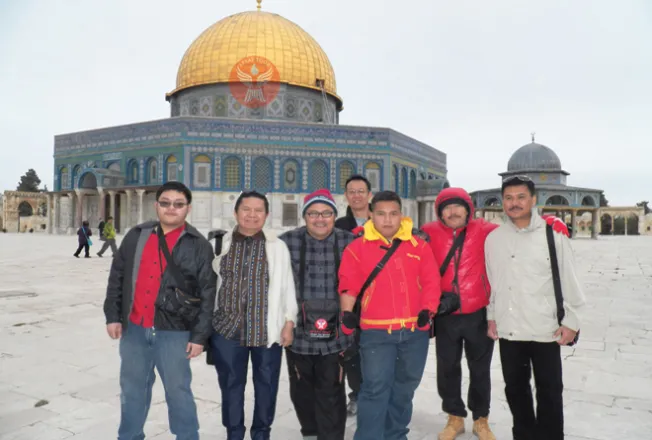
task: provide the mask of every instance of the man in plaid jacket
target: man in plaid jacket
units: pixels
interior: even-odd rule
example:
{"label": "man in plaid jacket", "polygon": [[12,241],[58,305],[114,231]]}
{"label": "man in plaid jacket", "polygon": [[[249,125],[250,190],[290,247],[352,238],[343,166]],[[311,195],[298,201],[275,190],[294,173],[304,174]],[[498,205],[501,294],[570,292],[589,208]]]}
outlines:
{"label": "man in plaid jacket", "polygon": [[304,198],[303,217],[307,225],[285,233],[278,237],[286,243],[291,255],[299,312],[293,345],[286,351],[290,382],[290,395],[301,426],[301,432],[304,439],[343,440],[345,435],[346,415],[346,397],[340,355],[352,344],[353,336],[347,336],[339,331],[339,319],[338,270],[344,248],[355,238],[351,233],[334,227],[337,211],[332,195],[327,189],[320,189]]}

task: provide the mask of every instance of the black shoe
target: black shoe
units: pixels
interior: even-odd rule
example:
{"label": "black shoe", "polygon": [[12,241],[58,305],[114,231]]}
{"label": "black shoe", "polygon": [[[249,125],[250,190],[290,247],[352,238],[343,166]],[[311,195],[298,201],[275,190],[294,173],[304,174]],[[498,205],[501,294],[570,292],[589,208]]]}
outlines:
{"label": "black shoe", "polygon": [[85,258],[91,258],[91,256],[89,255],[85,255]]}
{"label": "black shoe", "polygon": [[79,255],[75,254],[72,255],[76,258],[79,258]]}
{"label": "black shoe", "polygon": [[101,258],[102,258],[102,255],[99,253],[96,254],[96,255]]}
{"label": "black shoe", "polygon": [[347,406],[347,416],[350,417],[355,416],[357,413],[357,401],[355,400],[350,400]]}

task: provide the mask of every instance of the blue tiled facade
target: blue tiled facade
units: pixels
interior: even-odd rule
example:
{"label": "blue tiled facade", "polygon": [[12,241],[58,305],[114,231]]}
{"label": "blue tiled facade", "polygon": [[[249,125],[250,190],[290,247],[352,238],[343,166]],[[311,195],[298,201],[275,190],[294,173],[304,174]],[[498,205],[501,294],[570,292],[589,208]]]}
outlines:
{"label": "blue tiled facade", "polygon": [[[155,186],[170,180],[182,181],[195,191],[237,191],[254,188],[267,192],[301,193],[310,191],[316,184],[324,183],[334,193],[343,193],[341,173],[364,173],[371,169],[379,170],[378,189],[394,189],[400,186],[402,197],[417,199],[416,181],[446,178],[446,154],[391,129],[381,128],[253,120],[232,120],[196,117],[175,117],[166,119],[56,136],[54,151],[55,191],[68,191],[85,185],[85,175],[92,174],[96,179],[98,187],[118,189]],[[392,170],[396,166],[400,182],[394,182]]]}

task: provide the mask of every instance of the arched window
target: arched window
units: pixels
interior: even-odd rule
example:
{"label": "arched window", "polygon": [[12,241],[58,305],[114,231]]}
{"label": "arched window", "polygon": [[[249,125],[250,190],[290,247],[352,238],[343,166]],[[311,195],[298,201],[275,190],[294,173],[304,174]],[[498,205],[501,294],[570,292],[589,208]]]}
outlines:
{"label": "arched window", "polygon": [[588,195],[584,197],[583,198],[581,204],[583,206],[597,206],[593,197],[589,195]]}
{"label": "arched window", "polygon": [[166,163],[166,174],[167,176],[166,181],[178,181],[178,166],[177,159],[173,154],[167,158]]}
{"label": "arched window", "polygon": [[328,167],[324,161],[320,160],[315,160],[310,164],[309,177],[309,191],[313,192],[319,189],[325,188],[329,188],[329,184]]}
{"label": "arched window", "polygon": [[158,164],[156,159],[154,158],[150,158],[147,165],[147,183],[151,184],[155,184],[158,183]]}
{"label": "arched window", "polygon": [[193,163],[193,180],[194,186],[202,188],[210,188],[211,184],[211,166],[212,162],[210,158],[206,155],[199,155],[194,158]]}
{"label": "arched window", "polygon": [[346,182],[354,173],[355,167],[351,162],[347,161],[342,161],[339,166],[339,190],[344,192],[346,188]]}
{"label": "arched window", "polygon": [[63,189],[68,188],[68,184],[69,174],[68,168],[64,166],[60,169],[59,176],[59,183],[60,189]]}
{"label": "arched window", "polygon": [[282,177],[283,187],[283,191],[292,192],[299,191],[301,187],[301,179],[300,168],[299,163],[295,160],[287,160],[283,165],[283,172]]}
{"label": "arched window", "polygon": [[242,164],[240,159],[236,157],[232,156],[225,159],[223,163],[224,174],[224,181],[223,188],[226,190],[238,190],[242,189]]}
{"label": "arched window", "polygon": [[132,160],[129,162],[128,169],[128,181],[131,183],[138,183],[139,179],[139,168],[138,161],[136,160]]}
{"label": "arched window", "polygon": [[379,164],[375,162],[368,162],[365,167],[365,175],[369,181],[371,185],[371,191],[375,193],[381,191],[381,168]]}
{"label": "arched window", "polygon": [[399,172],[398,167],[399,166],[395,165],[392,168],[392,179],[394,187],[394,191],[398,194],[400,195],[400,191]]}
{"label": "arched window", "polygon": [[556,195],[551,197],[546,200],[545,205],[550,206],[565,206],[569,205],[569,204],[568,200],[564,197],[560,195]]}
{"label": "arched window", "polygon": [[82,167],[79,165],[75,165],[73,168],[73,173],[72,186],[75,187],[79,185],[79,182],[78,182],[81,172]]}
{"label": "arched window", "polygon": [[272,189],[272,178],[273,180],[272,164],[270,160],[264,157],[259,157],[253,162],[252,175],[253,189],[262,192],[266,192]]}
{"label": "arched window", "polygon": [[497,207],[501,206],[501,203],[498,197],[490,197],[484,202],[484,206],[487,207]]}
{"label": "arched window", "polygon": [[409,194],[410,198],[415,199],[416,199],[417,195],[417,178],[416,171],[411,169],[410,174],[410,181]]}
{"label": "arched window", "polygon": [[407,176],[408,176],[406,168],[402,168],[400,176],[400,180],[399,191],[398,193],[400,197],[405,198],[409,195],[407,193],[408,189],[408,180]]}

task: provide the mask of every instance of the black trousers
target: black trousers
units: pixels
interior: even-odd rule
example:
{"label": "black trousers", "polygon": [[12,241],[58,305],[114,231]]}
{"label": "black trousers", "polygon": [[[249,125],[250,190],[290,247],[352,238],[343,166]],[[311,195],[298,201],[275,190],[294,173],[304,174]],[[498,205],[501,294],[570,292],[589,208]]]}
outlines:
{"label": "black trousers", "polygon": [[461,365],[462,351],[464,349],[470,374],[470,383],[468,391],[468,407],[471,411],[474,420],[489,416],[491,394],[490,366],[493,353],[494,341],[487,336],[486,310],[482,309],[470,314],[451,315],[435,318],[436,334],[437,380],[438,392],[442,400],[442,410],[448,414],[465,418],[467,414],[461,391],[462,383],[462,369]]}
{"label": "black trousers", "polygon": [[[561,364],[560,347],[556,342],[544,343],[525,341],[511,341],[500,339],[500,353],[504,380],[506,385],[505,393],[513,418],[513,440],[564,440],[562,362]],[[531,385],[530,384],[533,368],[537,402],[535,415]]]}
{"label": "black trousers", "polygon": [[351,389],[351,393],[349,393],[349,399],[353,401],[357,401],[358,394],[359,394],[362,381],[362,376],[361,367],[360,356],[361,355],[357,354],[349,360],[344,363],[344,369],[348,384]]}
{"label": "black trousers", "polygon": [[78,248],[74,254],[76,256],[77,256],[81,253],[82,249],[85,251],[85,256],[88,257],[89,255],[89,246],[86,242],[86,244],[79,244]]}
{"label": "black trousers", "polygon": [[286,350],[286,356],[289,372],[290,394],[301,428],[301,435],[306,436],[316,436],[318,440],[343,440],[345,435],[346,421],[346,395],[338,354],[326,355],[302,355]]}

